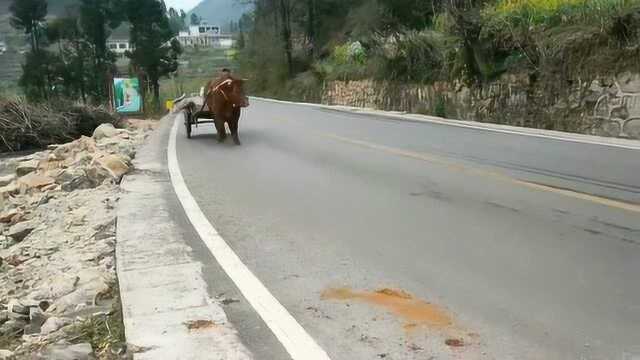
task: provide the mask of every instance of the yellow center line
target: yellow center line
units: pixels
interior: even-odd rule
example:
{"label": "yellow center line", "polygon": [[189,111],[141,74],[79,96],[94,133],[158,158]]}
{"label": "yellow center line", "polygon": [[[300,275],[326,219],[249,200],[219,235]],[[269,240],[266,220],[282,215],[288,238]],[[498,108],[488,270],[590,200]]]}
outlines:
{"label": "yellow center line", "polygon": [[321,136],[342,142],[388,153],[444,166],[451,170],[473,174],[478,176],[489,177],[501,181],[540,191],[549,192],[606,206],[632,212],[640,213],[640,204],[632,203],[616,200],[566,189],[562,189],[554,187],[517,179],[499,172],[470,168],[464,165],[453,162],[441,157],[429,154],[416,152],[377,144],[365,141],[352,139],[329,133],[321,133]]}

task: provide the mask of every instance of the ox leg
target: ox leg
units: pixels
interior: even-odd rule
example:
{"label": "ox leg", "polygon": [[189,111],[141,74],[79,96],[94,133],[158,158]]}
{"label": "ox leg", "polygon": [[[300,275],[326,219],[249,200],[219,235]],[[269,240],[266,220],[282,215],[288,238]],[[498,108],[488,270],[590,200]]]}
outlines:
{"label": "ox leg", "polygon": [[232,135],[233,140],[236,145],[241,145],[241,144],[238,133],[240,110],[239,108],[235,108],[231,120],[229,121],[229,125],[230,131]]}
{"label": "ox leg", "polygon": [[232,137],[233,140],[236,145],[241,145],[238,134],[238,122],[233,120],[229,122],[229,126]]}
{"label": "ox leg", "polygon": [[215,119],[214,123],[217,131],[218,137],[218,142],[223,142],[226,138],[226,130],[224,124],[226,123],[222,120]]}

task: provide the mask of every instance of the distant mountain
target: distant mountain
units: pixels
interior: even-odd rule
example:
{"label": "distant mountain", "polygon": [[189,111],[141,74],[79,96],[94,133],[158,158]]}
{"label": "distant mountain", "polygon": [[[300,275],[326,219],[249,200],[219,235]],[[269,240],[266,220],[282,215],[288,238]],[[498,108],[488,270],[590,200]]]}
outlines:
{"label": "distant mountain", "polygon": [[[211,25],[225,26],[230,22],[239,20],[242,15],[251,9],[251,5],[242,5],[239,0],[204,0],[188,13],[189,16],[193,13],[197,14]],[[186,20],[189,21],[189,17]]]}

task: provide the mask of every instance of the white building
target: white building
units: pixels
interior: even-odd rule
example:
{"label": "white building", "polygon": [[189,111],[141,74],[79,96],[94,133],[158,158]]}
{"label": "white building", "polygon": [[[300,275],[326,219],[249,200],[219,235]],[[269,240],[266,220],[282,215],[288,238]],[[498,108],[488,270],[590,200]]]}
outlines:
{"label": "white building", "polygon": [[120,57],[124,56],[124,54],[127,50],[131,50],[133,49],[130,43],[129,39],[119,38],[112,38],[114,37],[107,39],[107,48],[111,51],[113,52]]}
{"label": "white building", "polygon": [[130,42],[130,24],[126,23],[122,23],[118,28],[114,29],[111,35],[107,40],[106,44],[108,49],[114,53],[120,58],[124,58],[126,50],[134,50]]}
{"label": "white building", "polygon": [[233,39],[231,35],[225,35],[221,33],[220,27],[208,25],[204,24],[189,27],[188,31],[181,31],[177,38],[180,43],[183,47],[202,47],[225,48],[231,48],[233,45]]}

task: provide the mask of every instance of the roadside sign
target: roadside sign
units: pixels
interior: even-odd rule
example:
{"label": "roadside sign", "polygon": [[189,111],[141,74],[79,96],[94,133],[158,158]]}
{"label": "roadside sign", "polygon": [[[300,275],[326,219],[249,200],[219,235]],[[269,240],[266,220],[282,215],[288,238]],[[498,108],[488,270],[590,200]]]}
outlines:
{"label": "roadside sign", "polygon": [[114,78],[113,80],[114,94],[113,99],[116,112],[126,114],[141,113],[143,110],[143,100],[140,89],[140,83],[138,78]]}

